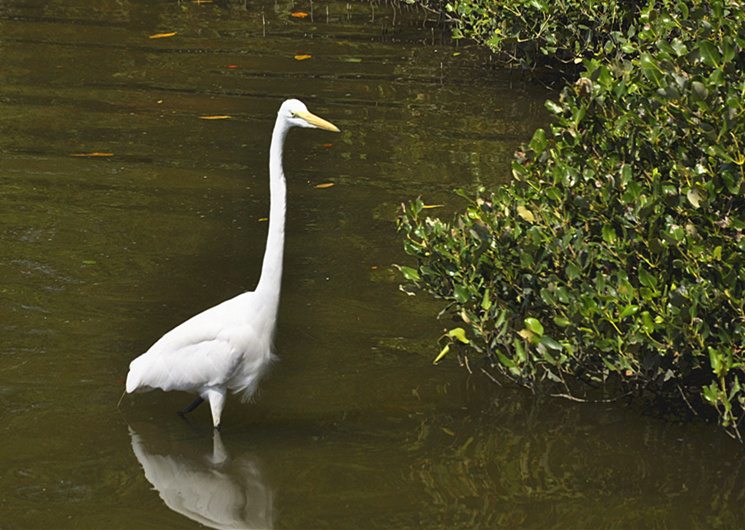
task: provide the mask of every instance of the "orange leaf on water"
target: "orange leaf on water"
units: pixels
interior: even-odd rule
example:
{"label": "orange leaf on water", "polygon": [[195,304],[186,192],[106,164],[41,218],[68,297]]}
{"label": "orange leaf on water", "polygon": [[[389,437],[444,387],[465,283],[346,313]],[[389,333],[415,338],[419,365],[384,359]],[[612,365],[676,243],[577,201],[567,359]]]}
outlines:
{"label": "orange leaf on water", "polygon": [[236,69],[240,67],[238,65],[230,64],[226,66],[228,67],[226,68],[232,69]]}
{"label": "orange leaf on water", "polygon": [[109,153],[93,152],[91,153],[79,153],[71,154],[68,156],[75,157],[107,157],[114,156],[114,153]]}
{"label": "orange leaf on water", "polygon": [[149,38],[152,39],[170,37],[175,35],[179,32],[173,32],[169,33],[165,33],[150,35]]}
{"label": "orange leaf on water", "polygon": [[331,143],[326,143],[322,145],[325,147],[330,147],[334,145]]}
{"label": "orange leaf on water", "polygon": [[318,189],[328,188],[334,185],[334,183],[322,183],[324,184],[319,184],[314,187]]}
{"label": "orange leaf on water", "polygon": [[313,56],[309,55],[296,55],[294,58],[299,61],[305,60],[310,58]]}
{"label": "orange leaf on water", "polygon": [[229,119],[232,117],[228,115],[215,115],[213,116],[201,116],[198,118],[205,120],[212,120]]}
{"label": "orange leaf on water", "polygon": [[308,17],[308,14],[303,12],[297,12],[290,15],[293,17],[300,18],[304,18]]}

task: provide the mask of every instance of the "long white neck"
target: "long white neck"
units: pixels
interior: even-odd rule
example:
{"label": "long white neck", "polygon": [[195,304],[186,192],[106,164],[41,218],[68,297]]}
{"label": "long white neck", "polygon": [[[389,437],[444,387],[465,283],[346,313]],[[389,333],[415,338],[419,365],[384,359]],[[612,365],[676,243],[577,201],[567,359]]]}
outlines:
{"label": "long white neck", "polygon": [[271,310],[276,313],[278,307],[282,273],[285,232],[286,198],[286,183],[282,167],[282,157],[285,138],[289,128],[284,120],[277,119],[272,136],[269,161],[270,177],[270,202],[269,221],[267,241],[259,282],[256,288],[256,293],[261,293],[266,303],[272,305]]}

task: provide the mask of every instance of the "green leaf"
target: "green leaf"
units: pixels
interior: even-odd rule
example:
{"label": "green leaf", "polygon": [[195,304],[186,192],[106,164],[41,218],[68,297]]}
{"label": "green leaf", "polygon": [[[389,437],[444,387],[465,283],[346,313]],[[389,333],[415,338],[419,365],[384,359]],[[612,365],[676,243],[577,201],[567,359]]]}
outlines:
{"label": "green leaf", "polygon": [[535,132],[531,141],[529,147],[538,154],[543,152],[547,144],[546,135],[544,129],[539,128]]}
{"label": "green leaf", "polygon": [[449,351],[450,347],[450,344],[446,344],[442,349],[436,358],[434,359],[433,364],[437,364]]}
{"label": "green leaf", "polygon": [[563,286],[558,286],[555,290],[555,295],[558,300],[562,303],[567,304],[569,303],[569,297],[568,290]]}
{"label": "green leaf", "polygon": [[709,94],[708,90],[704,84],[699,81],[694,81],[691,86],[692,86],[692,90],[697,99],[701,101],[706,101]]}
{"label": "green leaf", "polygon": [[515,349],[515,355],[517,359],[521,364],[526,362],[527,358],[527,354],[523,345],[522,341],[516,339],[514,343]]}
{"label": "green leaf", "polygon": [[470,298],[470,296],[468,288],[462,285],[458,284],[454,286],[454,298],[458,303],[463,304],[467,302]]}
{"label": "green leaf", "polygon": [[542,337],[544,332],[544,328],[543,327],[538,320],[532,317],[527,317],[524,321],[526,328],[537,336]]}
{"label": "green leaf", "polygon": [[557,201],[562,198],[563,195],[560,189],[556,187],[552,187],[545,190],[545,193],[548,198],[552,200]]}
{"label": "green leaf", "polygon": [[459,327],[451,330],[447,333],[448,336],[457,340],[464,344],[469,344],[470,342],[466,335],[465,330]]}
{"label": "green leaf", "polygon": [[552,113],[555,114],[561,114],[563,111],[563,107],[560,105],[548,99],[545,103],[546,108]]}
{"label": "green leaf", "polygon": [[549,289],[545,288],[541,288],[540,293],[541,298],[546,305],[552,306],[556,304],[556,302],[553,295]]}
{"label": "green leaf", "polygon": [[646,269],[640,267],[638,271],[638,275],[639,281],[642,285],[651,289],[655,289],[657,284],[657,278],[653,275],[649,273]]}
{"label": "green leaf", "polygon": [[555,340],[545,335],[541,337],[540,343],[547,347],[553,350],[560,351],[563,349],[563,346]]}
{"label": "green leaf", "polygon": [[687,54],[688,50],[685,44],[679,39],[675,37],[671,44],[673,50],[679,57]]}
{"label": "green leaf", "polygon": [[515,369],[517,365],[516,364],[516,363],[503,354],[500,350],[496,350],[497,356],[500,362],[505,366],[511,369]]}
{"label": "green leaf", "polygon": [[602,229],[602,233],[604,241],[609,245],[613,246],[615,244],[617,237],[615,229],[609,224],[605,224]]}
{"label": "green leaf", "polygon": [[650,334],[653,333],[655,328],[649,311],[643,311],[641,317],[642,315],[642,327],[646,333]]}
{"label": "green leaf", "polygon": [[577,279],[580,275],[581,271],[579,267],[574,263],[570,263],[566,267],[565,271],[569,280],[573,280]]}
{"label": "green leaf", "polygon": [[403,266],[399,266],[399,269],[407,280],[417,281],[421,279],[418,271],[412,268]]}
{"label": "green leaf", "polygon": [[619,316],[621,318],[625,318],[633,315],[637,313],[639,309],[639,305],[632,305],[630,304],[625,307],[621,312]]}
{"label": "green leaf", "polygon": [[721,61],[721,56],[714,43],[708,40],[703,40],[698,43],[698,47],[702,60],[706,65],[714,68],[718,67]]}
{"label": "green leaf", "polygon": [[708,386],[702,388],[702,393],[706,401],[712,405],[716,405],[718,401],[718,397],[719,391],[715,384],[716,383],[712,383]]}

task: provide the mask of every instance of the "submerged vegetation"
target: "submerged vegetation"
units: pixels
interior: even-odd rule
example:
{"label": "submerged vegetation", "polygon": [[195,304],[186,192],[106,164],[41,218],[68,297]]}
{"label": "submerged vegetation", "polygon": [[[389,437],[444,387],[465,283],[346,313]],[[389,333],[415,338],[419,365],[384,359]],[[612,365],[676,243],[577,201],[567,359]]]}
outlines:
{"label": "submerged vegetation", "polygon": [[561,65],[568,81],[558,101],[546,102],[555,119],[550,131],[538,130],[513,163],[514,182],[496,190],[480,190],[476,196],[460,191],[469,206],[450,222],[426,217],[419,200],[406,207],[398,223],[406,251],[417,259],[417,268],[401,267],[408,281],[442,299],[468,332],[451,330],[442,342],[444,354],[456,343],[486,358],[491,370],[537,391],[574,398],[621,396],[647,389],[682,400],[691,410],[715,410],[722,425],[738,440],[745,402],[745,238],[745,113],[745,4],[731,1],[580,2],[453,0],[446,8],[458,22],[456,34],[475,38],[527,67],[543,64]]}

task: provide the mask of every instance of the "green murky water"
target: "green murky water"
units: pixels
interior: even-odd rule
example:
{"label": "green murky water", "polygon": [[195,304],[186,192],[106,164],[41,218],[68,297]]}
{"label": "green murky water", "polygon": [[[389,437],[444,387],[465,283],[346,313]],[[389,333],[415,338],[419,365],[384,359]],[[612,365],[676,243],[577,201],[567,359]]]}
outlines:
{"label": "green murky water", "polygon": [[[286,2],[69,1],[13,0],[0,4],[0,514],[0,528],[183,528],[204,526],[221,528],[742,527],[745,523],[743,453],[714,426],[677,423],[645,409],[536,400],[517,388],[499,387],[446,363],[431,365],[443,323],[436,321],[437,303],[401,294],[392,264],[405,261],[393,222],[399,203],[421,195],[444,216],[461,205],[452,190],[507,179],[512,150],[547,119],[542,105],[547,91],[515,75],[488,67],[488,56],[476,48],[447,42],[430,15],[387,5]],[[198,312],[255,285],[263,252],[268,204],[267,162],[269,137],[278,105],[293,96],[343,129],[341,136],[312,131],[291,134],[285,156],[289,192],[285,274],[277,342],[279,361],[252,404],[229,398],[220,439],[213,439],[208,408],[197,409],[188,424],[175,415],[192,397],[158,392],[126,397],[117,411],[128,363],[171,327]]]}

